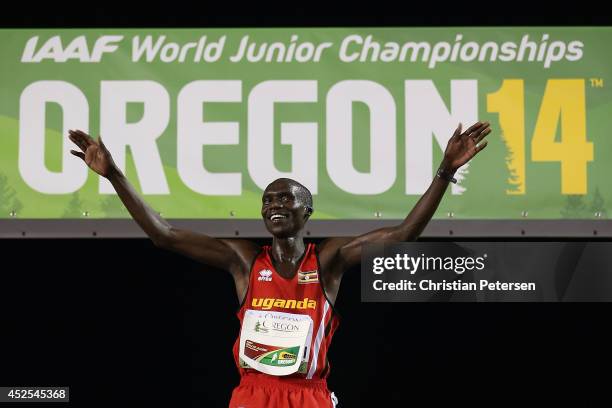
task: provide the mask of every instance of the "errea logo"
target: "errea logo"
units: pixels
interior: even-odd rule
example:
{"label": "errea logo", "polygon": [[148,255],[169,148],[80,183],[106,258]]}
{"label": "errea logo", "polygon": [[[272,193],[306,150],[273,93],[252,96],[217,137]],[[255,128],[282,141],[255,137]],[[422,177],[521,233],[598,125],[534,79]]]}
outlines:
{"label": "errea logo", "polygon": [[264,269],[264,270],[259,271],[259,274],[258,281],[272,281],[272,276],[271,278],[272,272],[272,271],[268,269]]}

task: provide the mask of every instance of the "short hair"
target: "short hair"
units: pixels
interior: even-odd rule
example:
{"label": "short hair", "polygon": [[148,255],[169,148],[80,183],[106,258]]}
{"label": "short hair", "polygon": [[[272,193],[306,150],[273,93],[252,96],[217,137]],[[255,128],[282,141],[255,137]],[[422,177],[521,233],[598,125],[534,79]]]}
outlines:
{"label": "short hair", "polygon": [[277,182],[282,181],[287,182],[291,186],[297,187],[296,197],[301,201],[304,202],[306,208],[309,214],[312,214],[314,210],[313,207],[313,200],[312,195],[308,188],[307,188],[302,184],[295,180],[288,178],[279,178],[270,183],[268,187],[273,184]]}

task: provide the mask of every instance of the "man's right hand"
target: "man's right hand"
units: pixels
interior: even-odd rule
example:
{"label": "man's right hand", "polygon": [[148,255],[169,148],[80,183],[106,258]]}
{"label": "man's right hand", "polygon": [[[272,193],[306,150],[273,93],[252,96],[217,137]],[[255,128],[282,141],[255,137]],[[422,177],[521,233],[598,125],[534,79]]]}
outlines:
{"label": "man's right hand", "polygon": [[97,142],[85,132],[78,130],[69,130],[69,139],[81,149],[81,152],[73,150],[69,151],[74,155],[79,157],[86,163],[88,167],[101,176],[108,178],[116,168],[115,164],[110,153],[102,141],[100,135]]}

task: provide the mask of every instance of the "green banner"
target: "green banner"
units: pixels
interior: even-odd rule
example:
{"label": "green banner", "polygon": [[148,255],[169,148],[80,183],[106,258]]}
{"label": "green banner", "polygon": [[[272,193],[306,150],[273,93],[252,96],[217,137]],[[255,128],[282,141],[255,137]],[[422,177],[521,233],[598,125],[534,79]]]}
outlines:
{"label": "green banner", "polygon": [[438,210],[436,218],[477,219],[605,219],[612,200],[612,183],[608,180],[612,169],[612,93],[607,89],[612,67],[609,45],[612,41],[612,28],[408,28],[0,30],[0,219],[129,218],[110,185],[68,152],[74,147],[67,137],[67,129],[79,129],[101,136],[117,163],[154,208],[168,218],[203,219],[259,219],[262,189],[277,177],[292,177],[309,187],[314,194],[315,219],[403,219],[430,184],[447,142],[459,122],[467,126],[478,120],[490,122],[493,129],[487,149],[461,169]]}

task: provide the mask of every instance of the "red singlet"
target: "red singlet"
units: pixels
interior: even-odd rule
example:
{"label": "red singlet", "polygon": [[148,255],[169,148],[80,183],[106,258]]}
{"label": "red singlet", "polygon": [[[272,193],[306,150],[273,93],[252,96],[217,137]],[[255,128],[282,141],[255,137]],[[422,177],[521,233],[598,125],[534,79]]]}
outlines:
{"label": "red singlet", "polygon": [[292,279],[283,278],[274,268],[270,253],[270,246],[265,246],[256,258],[251,269],[248,289],[242,305],[237,314],[241,324],[246,310],[268,310],[296,314],[308,314],[313,322],[312,338],[308,350],[309,360],[304,370],[287,376],[275,376],[262,373],[250,368],[244,368],[239,357],[239,336],[235,343],[233,352],[241,377],[240,385],[234,389],[230,403],[230,408],[333,408],[332,399],[326,381],[330,368],[327,358],[327,353],[333,334],[339,323],[338,318],[326,296],[321,283],[322,279],[315,245],[311,243],[307,245],[303,258],[297,272]]}

